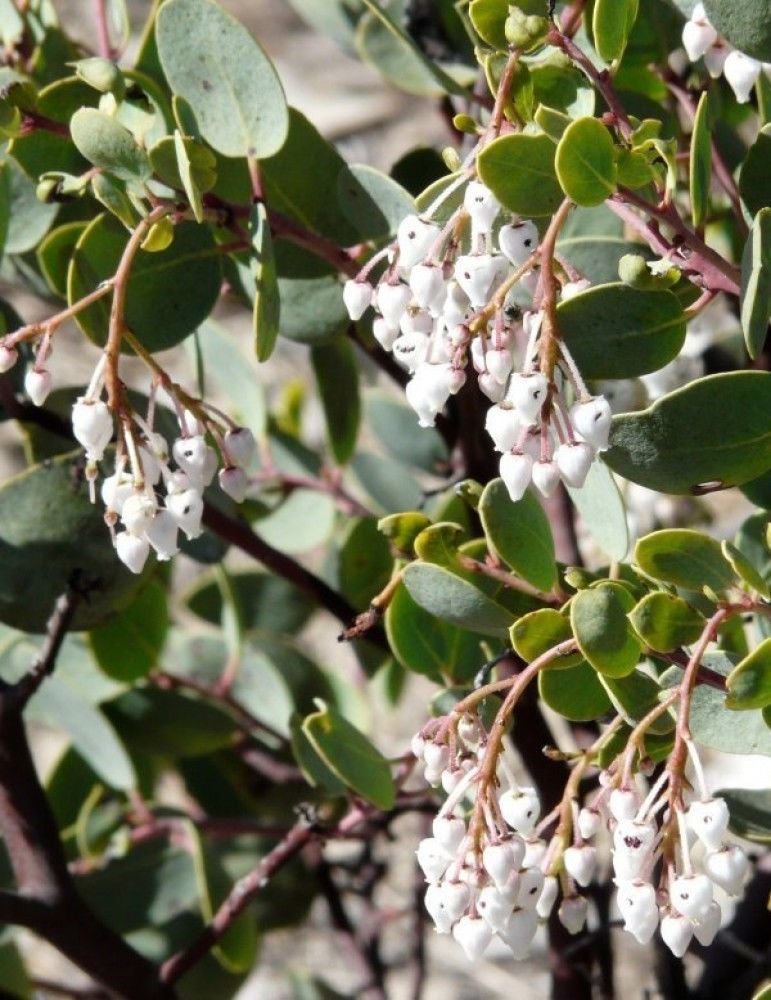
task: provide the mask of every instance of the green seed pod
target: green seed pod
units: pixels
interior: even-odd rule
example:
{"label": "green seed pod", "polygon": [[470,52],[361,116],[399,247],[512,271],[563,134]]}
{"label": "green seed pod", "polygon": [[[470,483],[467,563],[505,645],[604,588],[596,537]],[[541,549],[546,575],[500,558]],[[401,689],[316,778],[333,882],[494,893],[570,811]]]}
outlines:
{"label": "green seed pod", "polygon": [[635,254],[626,254],[619,259],[618,269],[619,277],[622,282],[636,288],[646,288],[650,287],[650,280],[652,276],[647,266],[646,260],[643,256]]}
{"label": "green seed pod", "polygon": [[458,131],[475,136],[478,132],[478,124],[470,115],[463,113],[459,113],[453,117],[453,125]]}

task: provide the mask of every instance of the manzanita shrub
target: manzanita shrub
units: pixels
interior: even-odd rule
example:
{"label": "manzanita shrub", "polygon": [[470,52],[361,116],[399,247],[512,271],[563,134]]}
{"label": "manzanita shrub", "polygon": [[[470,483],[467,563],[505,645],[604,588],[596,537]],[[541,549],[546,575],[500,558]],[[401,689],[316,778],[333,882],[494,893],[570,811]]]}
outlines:
{"label": "manzanita shrub", "polygon": [[[755,863],[771,837],[771,792],[713,788],[703,749],[771,756],[771,357],[766,341],[771,295],[771,29],[765,0],[581,0],[547,5],[546,0],[292,0],[299,13],[404,90],[441,103],[448,123],[447,149],[399,150],[390,175],[347,161],[285,97],[273,65],[248,31],[212,0],[156,2],[132,61],[125,59],[127,16],[120,2],[95,1],[91,53],[62,32],[51,0],[2,2],[0,234],[7,301],[0,302],[0,415],[22,446],[25,468],[0,486],[0,921],[0,980],[4,997],[39,996],[34,952],[18,949],[18,927],[50,942],[94,981],[97,996],[230,998],[259,962],[261,941],[275,929],[299,925],[285,959],[286,996],[338,996],[302,959],[303,921],[316,898],[328,908],[334,971],[346,966],[351,995],[390,996],[392,968],[410,968],[416,998],[425,980],[425,934],[451,934],[473,967],[485,954],[511,970],[549,935],[555,997],[613,996],[612,944],[625,954],[632,936],[655,953],[660,995],[750,998],[767,973],[769,866]],[[416,897],[380,910],[388,839],[419,865]],[[63,749],[42,785],[29,754],[26,720],[57,730]],[[349,649],[302,641],[309,619],[335,623]],[[396,749],[387,713],[425,720]],[[20,287],[43,300],[33,322],[17,314]],[[710,530],[707,493],[725,497],[718,531]],[[704,959],[699,985],[682,970],[689,948]],[[383,956],[382,929],[396,921],[402,946]],[[732,538],[716,538],[737,511],[745,518]],[[370,714],[361,680],[379,694]]]}

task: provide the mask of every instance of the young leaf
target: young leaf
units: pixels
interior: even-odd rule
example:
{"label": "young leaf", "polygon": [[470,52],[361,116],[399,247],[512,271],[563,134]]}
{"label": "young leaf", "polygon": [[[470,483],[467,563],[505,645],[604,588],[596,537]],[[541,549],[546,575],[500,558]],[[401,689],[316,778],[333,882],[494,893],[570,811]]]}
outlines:
{"label": "young leaf", "polygon": [[548,592],[555,585],[557,576],[553,538],[547,517],[532,492],[527,492],[519,502],[512,503],[502,479],[495,479],[487,485],[481,499],[478,509],[487,540],[492,551],[509,565],[514,572],[541,591]]}
{"label": "young leaf", "polygon": [[609,585],[581,591],[572,600],[570,606],[570,619],[573,632],[583,655],[596,670],[611,677],[623,677],[633,671],[640,657],[641,650],[639,641],[633,633],[626,617],[626,609],[618,591]]}
{"label": "young leaf", "polygon": [[659,652],[669,652],[683,645],[688,645],[696,641],[704,628],[705,622],[704,616],[681,598],[665,592],[655,592],[645,596],[629,614],[629,618],[637,634],[648,647]]}
{"label": "young leaf", "polygon": [[333,341],[311,347],[311,358],[321,401],[326,419],[328,444],[337,463],[342,466],[349,461],[355,450],[360,421],[359,371],[353,347],[345,337],[339,337]]}
{"label": "young leaf", "polygon": [[491,190],[504,207],[525,217],[540,217],[554,214],[563,199],[563,193],[555,172],[555,145],[547,135],[520,134],[502,136],[487,145],[478,157],[477,164],[480,178]]}
{"label": "young leaf", "polygon": [[264,202],[256,202],[250,216],[250,236],[252,244],[252,255],[250,262],[256,288],[253,306],[253,319],[257,360],[263,363],[272,355],[278,337],[280,314],[280,301],[270,227]]}
{"label": "young leaf", "polygon": [[634,551],[634,561],[644,573],[655,579],[700,593],[705,586],[719,594],[734,584],[734,573],[724,557],[719,543],[706,535],[690,529],[663,529],[647,535],[638,541]]}
{"label": "young leaf", "polygon": [[612,560],[621,561],[626,557],[629,546],[629,530],[625,506],[620,492],[614,478],[602,460],[596,460],[591,466],[583,487],[579,489],[567,487],[571,499],[582,519],[584,526],[602,551]]}
{"label": "young leaf", "polygon": [[640,291],[619,282],[594,287],[561,303],[556,310],[559,328],[583,376],[590,379],[614,379],[629,378],[655,371],[677,356],[685,339],[685,318],[680,300],[670,291]]}
{"label": "young leaf", "polygon": [[692,221],[695,228],[701,227],[705,219],[708,206],[712,164],[712,152],[708,102],[709,94],[706,90],[700,98],[694,119],[690,146],[689,177]]}
{"label": "young leaf", "polygon": [[742,329],[750,358],[757,358],[762,350],[766,338],[771,312],[771,208],[762,208],[753,219],[752,228],[742,255],[740,311]]}
{"label": "young leaf", "polygon": [[466,580],[439,565],[417,562],[407,566],[404,573],[404,583],[414,601],[425,610],[443,620],[477,633],[501,637],[506,634],[512,618],[511,614]]}
{"label": "young leaf", "polygon": [[472,0],[469,7],[469,17],[474,29],[483,41],[493,48],[502,51],[506,51],[509,44],[505,34],[504,25],[509,12],[509,0]]}
{"label": "young leaf", "polygon": [[282,87],[270,61],[245,28],[219,6],[209,0],[168,0],[160,8],[156,23],[156,38],[160,60],[171,89],[186,100],[191,107],[201,134],[218,152],[230,157],[250,156],[261,159],[272,155],[282,146],[288,132],[288,111]]}
{"label": "young leaf", "polygon": [[763,709],[771,704],[771,638],[766,638],[730,672],[726,680],[727,695],[726,706],[733,709]]}
{"label": "young leaf", "polygon": [[76,147],[89,162],[123,180],[147,180],[152,172],[146,152],[139,146],[131,132],[110,115],[94,108],[82,108],[73,114],[70,124],[72,139]]}
{"label": "young leaf", "polygon": [[315,750],[330,769],[344,784],[379,808],[386,810],[392,807],[395,797],[395,788],[389,764],[369,740],[334,708],[320,699],[316,699],[318,711],[306,717],[302,725],[302,730]]}
{"label": "young leaf", "polygon": [[[542,608],[522,616],[511,626],[510,633],[511,643],[518,655],[529,663],[558,644],[573,637],[570,623],[567,617],[553,608]],[[581,653],[568,653],[550,664],[548,670],[552,670],[572,667],[582,662]]]}
{"label": "young leaf", "polygon": [[614,143],[608,130],[597,118],[585,117],[572,122],[565,130],[557,145],[555,157],[555,167],[558,180],[565,194],[579,205],[590,207],[602,204],[616,189],[616,160]]}
{"label": "young leaf", "polygon": [[611,62],[622,58],[638,12],[639,0],[596,0],[592,18],[592,30],[597,51],[604,61]]}
{"label": "young leaf", "polygon": [[603,456],[610,467],[625,478],[665,493],[688,494],[701,484],[714,484],[716,488],[741,484],[758,477],[771,466],[771,429],[768,418],[771,407],[771,373],[755,371],[741,371],[708,376],[660,398],[647,410],[614,418],[610,450]]}

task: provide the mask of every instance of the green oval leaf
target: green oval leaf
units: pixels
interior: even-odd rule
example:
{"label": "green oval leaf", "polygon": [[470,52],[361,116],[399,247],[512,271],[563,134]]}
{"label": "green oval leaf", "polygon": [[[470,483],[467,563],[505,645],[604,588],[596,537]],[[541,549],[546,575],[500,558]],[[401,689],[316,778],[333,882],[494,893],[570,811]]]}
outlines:
{"label": "green oval leaf", "polygon": [[704,221],[708,207],[712,165],[712,152],[710,128],[710,114],[708,102],[709,93],[705,91],[700,98],[694,119],[690,145],[689,176],[692,222],[695,227],[701,227]]}
{"label": "green oval leaf", "polygon": [[[140,250],[135,258],[127,285],[125,322],[146,348],[154,352],[174,346],[190,334],[207,318],[219,296],[221,281],[221,269],[215,243],[209,227],[190,222],[183,222],[175,227],[173,242],[166,250],[151,253]],[[128,238],[128,233],[116,218],[103,214],[93,219],[78,241],[70,264],[68,278],[68,301],[74,303],[92,291],[104,280],[114,275]],[[109,323],[110,297],[106,296],[79,313],[76,318],[81,329],[97,344],[104,345]]]}
{"label": "green oval leaf", "polygon": [[655,592],[645,596],[629,614],[629,618],[637,634],[648,647],[659,652],[669,652],[681,646],[695,642],[701,634],[705,624],[704,616],[681,598],[664,592]]}
{"label": "green oval leaf", "polygon": [[632,289],[623,283],[618,282],[594,287],[558,305],[557,320],[561,333],[583,376],[589,379],[613,379],[630,378],[657,370],[677,356],[684,342],[686,323],[681,303],[670,290],[654,291]]}
{"label": "green oval leaf", "polygon": [[554,544],[548,519],[535,496],[529,490],[517,503],[512,503],[503,481],[499,478],[489,483],[483,493],[478,510],[490,549],[520,576],[539,590],[547,592],[554,587],[557,577]]}
{"label": "green oval leaf", "polygon": [[[558,644],[572,638],[573,634],[568,618],[554,608],[542,608],[522,616],[512,625],[509,633],[512,645],[519,656],[529,663]],[[583,658],[579,652],[564,654],[548,666],[549,670],[569,668],[581,663]]]}
{"label": "green oval leaf", "polygon": [[590,721],[606,715],[613,707],[596,671],[588,663],[584,662],[576,666],[566,669],[545,669],[538,674],[539,695],[548,706],[570,721]]}
{"label": "green oval leaf", "polygon": [[262,158],[270,156],[282,147],[288,131],[288,112],[282,87],[271,62],[246,29],[218,5],[208,0],[168,0],[161,7],[156,20],[156,38],[160,60],[171,89],[189,103],[201,134],[214,148],[225,156]]}
{"label": "green oval leaf", "polygon": [[741,196],[749,212],[753,216],[763,208],[771,206],[771,126],[767,125],[760,130],[743,163],[739,177],[739,188]]}
{"label": "green oval leaf", "polygon": [[266,361],[273,352],[279,332],[280,316],[280,296],[277,278],[272,237],[265,204],[257,201],[250,212],[250,237],[252,245],[252,253],[250,257],[250,267],[254,282],[253,323],[254,327],[256,354],[259,362]]}
{"label": "green oval leaf", "polygon": [[[757,843],[771,844],[771,791],[760,789],[721,789],[714,794],[725,798],[730,814],[730,827],[733,832],[744,838]],[[753,1000],[764,1000],[762,992]]]}
{"label": "green oval leaf", "polygon": [[708,376],[659,399],[647,410],[614,418],[610,450],[603,456],[610,467],[625,478],[664,493],[687,494],[700,484],[714,484],[718,487],[738,485],[758,477],[771,466],[771,426],[767,415],[771,412],[771,373],[742,371]]}
{"label": "green oval leaf", "polygon": [[352,344],[342,336],[328,343],[312,346],[311,359],[326,420],[328,445],[337,463],[342,466],[349,461],[355,450],[359,430],[361,411],[359,391],[359,370]]}
{"label": "green oval leaf", "polygon": [[735,583],[732,568],[724,558],[719,542],[697,531],[686,529],[665,529],[651,533],[638,541],[634,551],[634,561],[642,571],[652,578],[700,593],[705,586],[718,594]]}
{"label": "green oval leaf", "polygon": [[748,353],[752,359],[758,357],[762,350],[766,339],[771,311],[771,208],[762,208],[753,219],[752,228],[742,255],[740,304],[740,318]]}
{"label": "green oval leaf", "polygon": [[558,180],[565,194],[580,206],[592,207],[601,204],[616,191],[616,163],[614,143],[607,128],[597,118],[585,117],[572,122],[565,130],[557,145],[555,157],[555,167]]}
{"label": "green oval leaf", "polygon": [[639,0],[596,0],[592,17],[592,29],[595,46],[600,56],[608,62],[621,59],[638,13]]}
{"label": "green oval leaf", "polygon": [[627,554],[629,545],[629,530],[625,506],[619,489],[612,475],[602,460],[596,460],[592,465],[582,488],[566,487],[571,499],[581,517],[584,526],[602,551],[612,560],[617,562],[623,560]]}
{"label": "green oval leaf", "polygon": [[91,631],[89,637],[91,648],[100,667],[109,677],[129,683],[147,675],[157,664],[167,635],[169,619],[165,588],[155,581],[150,581],[133,602],[116,617],[110,619]]}
{"label": "green oval leaf", "polygon": [[572,600],[570,606],[570,619],[574,635],[584,656],[597,671],[612,677],[622,677],[633,671],[640,657],[640,643],[633,634],[626,616],[626,610],[617,592],[611,587],[604,586],[579,592]]}
{"label": "green oval leaf", "polygon": [[411,596],[419,606],[438,618],[474,632],[501,637],[505,635],[511,622],[512,615],[470,583],[443,567],[432,564],[416,562],[406,567],[404,574],[404,583]]}
{"label": "green oval leaf", "polygon": [[330,769],[343,783],[379,808],[387,810],[393,806],[396,792],[389,764],[369,740],[334,708],[317,698],[318,711],[306,717],[302,725],[302,730],[315,750]]}
{"label": "green oval leaf", "polygon": [[130,602],[153,567],[149,565],[144,578],[131,574],[117,559],[99,507],[90,503],[87,486],[76,454],[67,454],[33,467],[6,482],[0,489],[0,620],[13,627],[32,632],[43,632],[56,600],[73,580],[88,593],[88,600],[80,600],[71,628],[76,631],[93,628]]}
{"label": "green oval leaf", "polygon": [[741,4],[728,0],[705,0],[705,8],[710,21],[718,32],[736,48],[742,52],[764,62],[771,61],[771,20],[769,16],[767,0],[742,0]]}
{"label": "green oval leaf", "polygon": [[131,132],[110,115],[95,108],[82,108],[73,114],[70,124],[72,140],[79,151],[89,162],[121,179],[144,181],[151,176],[151,166],[146,152],[139,146]]}
{"label": "green oval leaf", "polygon": [[727,691],[726,706],[732,709],[762,709],[771,704],[771,638],[766,638],[730,672],[726,680]]}
{"label": "green oval leaf", "polygon": [[[661,691],[659,684],[651,677],[638,670],[634,670],[624,677],[613,677],[606,675],[600,675],[600,680],[614,707],[632,727],[646,716],[658,705]],[[675,726],[674,718],[667,711],[651,724],[648,731],[653,734],[662,735],[672,732]]]}
{"label": "green oval leaf", "polygon": [[491,189],[502,205],[511,211],[526,217],[541,217],[553,214],[562,202],[563,194],[555,172],[555,145],[547,135],[516,134],[501,137],[486,146],[479,156],[477,162],[480,179]]}

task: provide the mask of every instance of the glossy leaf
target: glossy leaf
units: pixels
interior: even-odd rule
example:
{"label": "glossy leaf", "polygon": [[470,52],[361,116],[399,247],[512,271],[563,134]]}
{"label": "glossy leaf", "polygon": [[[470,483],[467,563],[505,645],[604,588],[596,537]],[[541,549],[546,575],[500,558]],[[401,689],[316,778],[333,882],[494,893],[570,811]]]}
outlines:
{"label": "glossy leaf", "polygon": [[741,3],[734,3],[730,0],[705,0],[706,12],[710,21],[718,32],[740,51],[762,61],[771,61],[771,24],[769,20],[766,0],[745,0]]}
{"label": "glossy leaf", "polygon": [[173,91],[189,102],[201,134],[217,151],[229,157],[250,156],[263,159],[276,152],[284,142],[288,129],[288,113],[282,87],[270,61],[245,28],[218,5],[208,0],[168,0],[157,13],[156,38],[160,60],[167,79]]}
{"label": "glossy leaf", "polygon": [[647,535],[638,541],[634,551],[634,561],[641,570],[652,578],[697,592],[706,586],[718,594],[734,584],[734,573],[724,557],[719,542],[697,531],[686,529],[663,529]]}
{"label": "glossy leaf", "polygon": [[762,596],[768,598],[770,589],[768,583],[761,572],[755,566],[735,545],[727,540],[723,540],[721,547],[723,554],[737,576],[750,590],[755,591]]}
{"label": "glossy leaf", "polygon": [[337,188],[337,198],[343,213],[355,228],[361,240],[380,239],[394,235],[401,220],[407,215],[415,211],[414,201],[401,185],[387,175],[367,165],[352,165],[338,173]]}
{"label": "glossy leaf", "polygon": [[[220,263],[213,237],[208,227],[189,222],[183,222],[176,226],[173,243],[164,251],[152,253],[138,251],[127,285],[125,312],[127,325],[149,350],[158,351],[174,346],[195,330],[209,315],[219,295],[221,279]],[[113,216],[99,215],[90,223],[78,241],[70,265],[68,279],[68,299],[72,303],[93,291],[100,282],[114,275],[128,238],[126,230]],[[99,300],[76,315],[77,322],[90,339],[101,346],[105,341],[109,323],[110,296]]]}
{"label": "glossy leaf", "polygon": [[759,132],[742,165],[739,177],[739,190],[743,201],[752,216],[764,208],[771,207],[771,126],[765,125]]}
{"label": "glossy leaf", "polygon": [[402,463],[370,452],[359,452],[355,456],[351,464],[354,473],[361,484],[382,511],[388,513],[415,509],[421,506],[424,498],[422,489]]}
{"label": "glossy leaf", "polygon": [[62,298],[66,298],[67,290],[67,276],[69,263],[75,247],[87,224],[78,221],[57,227],[49,232],[37,246],[36,255],[41,270],[53,291]]}
{"label": "glossy leaf", "polygon": [[640,657],[641,650],[639,641],[633,633],[626,617],[626,610],[617,591],[607,586],[580,591],[572,600],[570,606],[570,619],[573,632],[583,655],[597,671],[611,677],[622,677],[632,672]]}
{"label": "glossy leaf", "polygon": [[350,518],[340,546],[337,562],[337,577],[340,591],[357,610],[366,608],[370,602],[388,583],[391,578],[394,562],[389,541],[380,531],[377,520],[370,517]]}
{"label": "glossy leaf", "polygon": [[255,522],[254,527],[256,532],[270,544],[288,553],[306,552],[325,542],[329,537],[334,527],[335,507],[332,498],[315,490],[303,489],[295,489],[271,513]]}
{"label": "glossy leaf", "polygon": [[[635,725],[648,715],[659,703],[661,691],[659,684],[650,676],[639,670],[635,670],[623,677],[613,677],[603,674],[600,679],[614,707],[630,725]],[[671,732],[675,726],[675,722],[670,713],[665,713],[650,725],[648,732],[657,735],[663,735]]]}
{"label": "glossy leaf", "polygon": [[[251,631],[284,633],[292,635],[300,630],[312,612],[314,607],[311,599],[282,578],[259,572],[240,572],[229,574],[229,582],[243,628],[247,632]],[[184,602],[193,613],[213,625],[220,625],[224,606],[221,587],[209,577],[204,577],[184,596]]]}
{"label": "glossy leaf", "polygon": [[614,418],[610,450],[604,454],[607,464],[623,477],[664,493],[687,494],[700,484],[737,485],[757,477],[771,466],[771,430],[767,416],[771,409],[771,373],[742,371],[709,376],[660,398],[647,410]]}
{"label": "glossy leaf", "polygon": [[342,466],[349,461],[355,450],[359,429],[361,412],[359,392],[359,374],[357,360],[351,343],[342,337],[322,345],[315,345],[311,350],[311,359],[326,420],[328,445],[337,463]]}
{"label": "glossy leaf", "polygon": [[742,274],[740,303],[741,307],[740,316],[747,350],[751,358],[758,357],[763,348],[771,315],[771,208],[762,208],[753,219],[752,227],[742,257]]}
{"label": "glossy leaf", "polygon": [[[74,631],[93,628],[129,603],[142,585],[144,579],[131,574],[117,559],[99,508],[91,504],[77,455],[67,454],[33,467],[6,482],[0,489],[0,620],[13,627],[32,632],[43,632],[55,602],[74,579],[88,591],[89,599],[79,602],[72,625]],[[153,568],[149,564],[145,576]]]}
{"label": "glossy leaf", "polygon": [[621,59],[638,13],[639,0],[596,0],[592,17],[592,29],[595,46],[600,56],[608,62]]}
{"label": "glossy leaf", "polygon": [[766,638],[730,672],[726,680],[727,695],[726,707],[736,709],[763,709],[771,704],[771,638]]}
{"label": "glossy leaf", "polygon": [[629,614],[629,618],[637,634],[648,647],[659,652],[669,652],[683,645],[689,645],[697,640],[702,633],[705,623],[703,615],[681,598],[665,592],[653,592],[644,597]]}
{"label": "glossy leaf", "polygon": [[[511,626],[510,633],[511,643],[517,654],[529,663],[558,644],[573,637],[569,619],[554,608],[542,608],[522,616]],[[582,655],[576,652],[563,655],[549,665],[548,670],[568,668],[575,666],[582,662]]]}
{"label": "glossy leaf", "polygon": [[389,515],[380,519],[377,523],[378,529],[398,553],[408,556],[414,555],[414,544],[417,538],[431,523],[430,518],[424,514],[416,511]]}
{"label": "glossy leaf", "polygon": [[139,146],[131,132],[113,117],[97,109],[84,108],[75,112],[70,123],[72,140],[85,159],[95,166],[123,180],[147,181],[152,171],[146,152]]}
{"label": "glossy leaf", "polygon": [[448,449],[439,432],[433,428],[421,428],[419,434],[416,430],[416,420],[414,411],[399,400],[378,391],[365,394],[365,413],[368,426],[391,456],[411,466],[433,474],[441,474],[449,459]]}
{"label": "glossy leaf", "polygon": [[277,280],[272,238],[265,205],[258,201],[253,207],[250,217],[250,237],[252,245],[252,254],[250,264],[255,284],[255,294],[253,306],[253,318],[257,359],[261,362],[266,361],[273,352],[279,332],[280,312],[280,300]]}
{"label": "glossy leaf", "polygon": [[600,459],[592,463],[584,485],[580,489],[566,487],[571,499],[581,517],[584,526],[600,549],[613,561],[622,561],[627,554],[629,545],[629,531],[625,505],[615,480],[605,464]]}
{"label": "glossy leaf", "polygon": [[369,740],[334,708],[321,700],[317,700],[318,711],[305,718],[301,728],[313,747],[326,764],[344,784],[381,809],[391,809],[395,798],[395,788],[389,764]]}
{"label": "glossy leaf", "polygon": [[[291,279],[280,277],[278,283],[281,305],[279,331],[283,337],[298,342],[312,345],[331,341],[344,333],[350,322],[342,298],[340,282],[335,278],[326,276],[306,279]],[[280,243],[276,242],[273,246],[277,253],[276,261],[278,266]]]}
{"label": "glossy leaf", "polygon": [[491,550],[516,573],[539,590],[547,592],[555,586],[557,574],[553,540],[548,520],[542,508],[532,492],[527,492],[520,501],[513,504],[502,480],[497,478],[487,485],[480,501],[478,512]]}
{"label": "glossy leaf", "polygon": [[555,145],[547,135],[514,134],[498,138],[485,147],[478,157],[477,164],[480,178],[491,190],[504,207],[525,217],[539,217],[553,214],[559,206],[564,196],[555,172]]}
{"label": "glossy leaf", "polygon": [[679,299],[670,291],[639,291],[621,283],[615,283],[594,287],[560,304],[556,310],[559,328],[583,376],[590,379],[612,379],[629,378],[655,371],[677,356],[685,340],[685,317]]}
{"label": "glossy leaf", "polygon": [[507,49],[509,44],[505,34],[504,27],[509,11],[509,5],[508,0],[472,0],[469,6],[469,17],[474,29],[483,41],[493,48],[503,51]]}
{"label": "glossy leaf", "polygon": [[422,608],[414,600],[404,585],[398,587],[389,605],[385,618],[386,633],[392,650],[398,661],[409,671],[427,676],[438,683],[445,682],[464,683],[471,679],[484,662],[479,636],[440,620]]}
{"label": "glossy leaf", "polygon": [[53,223],[58,211],[59,205],[38,201],[35,184],[22,170],[12,158],[5,160],[7,172],[7,230],[5,240],[5,254],[21,254],[33,249],[45,235]]}
{"label": "glossy leaf", "polygon": [[427,612],[459,627],[486,635],[499,636],[505,635],[511,622],[512,615],[499,604],[490,599],[480,590],[461,577],[438,565],[415,562],[406,567],[404,574],[404,583],[414,601]]}
{"label": "glossy leaf", "polygon": [[146,676],[157,664],[168,631],[169,619],[165,589],[157,582],[151,581],[138,595],[128,608],[90,632],[89,637],[90,645],[100,667],[109,677],[129,683]]}
{"label": "glossy leaf", "polygon": [[555,168],[558,180],[565,194],[580,206],[592,207],[601,204],[616,191],[616,164],[614,143],[608,130],[597,118],[585,117],[572,122],[563,133],[557,145],[555,157]]}
{"label": "glossy leaf", "polygon": [[710,126],[710,114],[707,90],[700,98],[694,118],[690,145],[689,176],[691,207],[691,214],[694,227],[700,227],[705,220],[708,206],[712,166],[712,152]]}
{"label": "glossy leaf", "polygon": [[588,721],[601,718],[609,712],[612,705],[596,671],[587,662],[565,669],[545,669],[538,674],[538,685],[539,695],[548,706],[565,718],[572,721]]}
{"label": "glossy leaf", "polygon": [[[730,829],[741,837],[757,843],[766,844],[771,843],[771,791],[762,789],[721,789],[715,794],[724,798],[728,806],[730,815]],[[762,993],[753,1000],[765,1000]]]}
{"label": "glossy leaf", "polygon": [[343,796],[346,791],[346,785],[326,763],[317,751],[303,729],[303,717],[295,712],[290,721],[291,743],[293,755],[298,766],[309,785],[314,788],[322,788],[328,793],[335,796]]}

